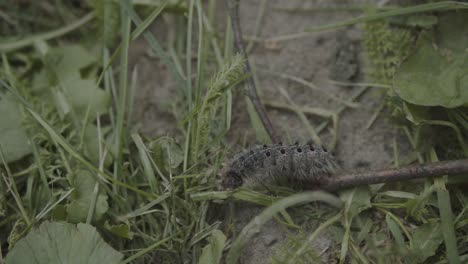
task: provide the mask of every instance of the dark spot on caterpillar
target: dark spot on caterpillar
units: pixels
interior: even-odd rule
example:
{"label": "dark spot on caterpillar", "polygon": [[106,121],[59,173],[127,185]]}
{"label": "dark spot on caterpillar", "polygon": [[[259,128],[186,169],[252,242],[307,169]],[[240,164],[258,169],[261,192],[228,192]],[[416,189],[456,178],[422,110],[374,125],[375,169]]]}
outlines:
{"label": "dark spot on caterpillar", "polygon": [[284,144],[281,142],[279,142],[278,145],[282,146]]}
{"label": "dark spot on caterpillar", "polygon": [[227,172],[226,176],[223,180],[221,184],[224,189],[233,189],[239,187],[243,184],[243,180],[242,180],[241,176],[234,171],[231,170]]}
{"label": "dark spot on caterpillar", "polygon": [[299,142],[297,141],[293,144],[295,145],[299,145]]}
{"label": "dark spot on caterpillar", "polygon": [[[327,150],[323,147],[312,143],[308,144],[299,144],[276,145],[255,146],[237,155],[224,170],[222,184],[226,188],[236,188],[240,186],[269,182],[272,183],[301,182],[305,181],[312,182],[334,175],[337,168],[337,164],[335,158],[331,155],[333,151]],[[280,177],[286,177],[286,181],[281,180]]]}
{"label": "dark spot on caterpillar", "polygon": [[323,145],[322,147],[324,152],[327,152],[328,151]]}

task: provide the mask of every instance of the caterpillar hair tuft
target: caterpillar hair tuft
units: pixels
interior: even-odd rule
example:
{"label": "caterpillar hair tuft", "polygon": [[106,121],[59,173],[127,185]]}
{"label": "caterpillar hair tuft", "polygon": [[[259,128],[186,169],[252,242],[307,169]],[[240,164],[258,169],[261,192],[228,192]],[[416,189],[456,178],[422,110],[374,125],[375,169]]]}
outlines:
{"label": "caterpillar hair tuft", "polygon": [[221,187],[227,190],[234,189],[241,186],[269,183],[273,183],[281,179],[286,179],[292,182],[305,182],[318,184],[322,182],[327,178],[334,174],[338,166],[334,157],[325,147],[312,144],[306,144],[302,145],[298,143],[287,145],[281,143],[274,145],[258,145],[237,154],[230,160],[221,173],[222,177]]}

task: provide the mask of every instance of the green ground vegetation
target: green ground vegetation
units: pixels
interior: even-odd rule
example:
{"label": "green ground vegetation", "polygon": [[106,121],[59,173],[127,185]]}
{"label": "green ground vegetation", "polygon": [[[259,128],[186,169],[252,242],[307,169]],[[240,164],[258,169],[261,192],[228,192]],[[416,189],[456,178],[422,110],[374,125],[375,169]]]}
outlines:
{"label": "green ground vegetation", "polygon": [[[330,256],[342,263],[460,263],[468,261],[468,196],[463,186],[466,182],[466,175],[450,178],[443,176],[417,183],[364,186],[332,194],[321,192],[300,192],[289,189],[218,191],[216,177],[226,157],[225,135],[231,129],[233,93],[242,93],[242,86],[237,86],[248,76],[243,73],[243,57],[233,52],[233,38],[228,18],[224,28],[215,27],[215,13],[222,4],[215,0],[161,1],[124,0],[68,1],[43,0],[0,3],[1,35],[0,96],[0,263],[52,263],[60,259],[74,263],[236,263],[246,242],[266,221],[273,219],[291,230],[291,236],[275,248],[271,263],[310,263],[319,260],[320,252],[315,252],[310,244],[323,232],[328,232],[334,243]],[[394,142],[394,166],[468,157],[468,73],[467,36],[465,30],[468,20],[467,3],[444,1],[414,6],[377,8],[367,7],[344,8],[362,14],[355,19],[323,27],[306,28],[303,33],[360,24],[363,31],[362,43],[368,59],[366,87],[376,87],[386,97],[374,115],[390,116],[396,129],[405,136],[413,149],[401,158],[396,138]],[[147,42],[151,53],[165,66],[175,84],[177,96],[170,99],[179,130],[176,135],[151,138],[138,132],[132,116],[138,71],[129,67],[129,47],[139,37]],[[288,107],[298,113],[314,140],[320,140],[320,132],[328,127],[336,132],[340,113],[358,102],[331,97],[344,105],[341,109],[327,111],[312,109],[324,120],[318,124],[310,124],[302,110],[290,101]],[[224,213],[230,204],[239,202],[255,204],[266,209],[241,230],[235,230]],[[172,20],[166,36],[157,36],[148,30],[149,25],[162,21],[164,15]],[[249,101],[248,112],[259,141],[269,141]],[[262,18],[269,9],[261,8],[256,25],[257,33]],[[337,8],[329,10],[308,10],[316,12],[344,11]]]}

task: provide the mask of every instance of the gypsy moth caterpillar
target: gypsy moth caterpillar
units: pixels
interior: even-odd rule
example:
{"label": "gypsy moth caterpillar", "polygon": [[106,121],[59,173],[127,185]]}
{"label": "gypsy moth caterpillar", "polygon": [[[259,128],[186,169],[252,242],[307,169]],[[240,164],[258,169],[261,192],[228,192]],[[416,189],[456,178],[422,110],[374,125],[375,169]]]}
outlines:
{"label": "gypsy moth caterpillar", "polygon": [[270,183],[278,181],[280,179],[286,179],[290,181],[301,182],[308,181],[306,182],[317,183],[322,182],[323,177],[328,177],[334,173],[337,168],[336,160],[331,153],[324,147],[312,144],[299,145],[301,144],[285,145],[281,144],[271,145],[255,146],[236,155],[230,160],[222,172],[223,179],[221,184],[224,189],[233,189],[244,185],[248,185],[260,183]]}

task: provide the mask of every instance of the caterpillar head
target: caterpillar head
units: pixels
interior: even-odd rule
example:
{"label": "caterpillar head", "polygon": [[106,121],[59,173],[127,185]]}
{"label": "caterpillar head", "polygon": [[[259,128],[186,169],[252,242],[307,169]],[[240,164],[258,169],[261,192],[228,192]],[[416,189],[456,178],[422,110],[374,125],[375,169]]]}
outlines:
{"label": "caterpillar head", "polygon": [[231,190],[240,187],[243,183],[242,177],[236,171],[232,170],[228,170],[227,172],[223,174],[223,178],[221,184],[222,188],[226,190]]}

